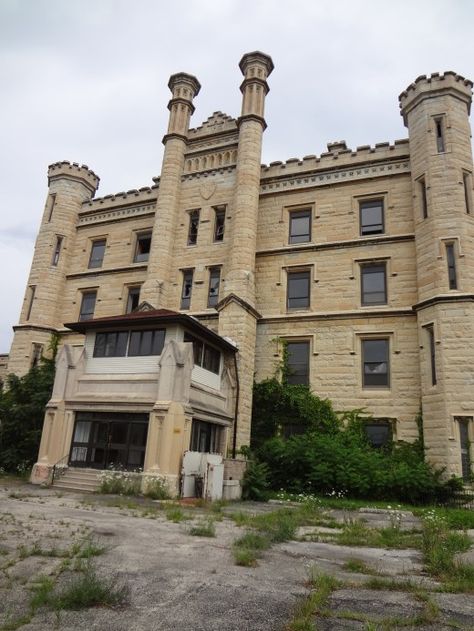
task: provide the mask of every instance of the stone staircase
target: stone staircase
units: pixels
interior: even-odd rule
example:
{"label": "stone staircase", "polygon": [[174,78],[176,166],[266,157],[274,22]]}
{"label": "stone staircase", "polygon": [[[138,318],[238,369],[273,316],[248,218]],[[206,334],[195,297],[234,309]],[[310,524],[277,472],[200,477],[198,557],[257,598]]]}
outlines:
{"label": "stone staircase", "polygon": [[65,473],[57,474],[52,485],[56,489],[61,489],[73,491],[88,492],[96,492],[99,486],[99,471],[95,469],[87,469],[70,467],[65,470]]}

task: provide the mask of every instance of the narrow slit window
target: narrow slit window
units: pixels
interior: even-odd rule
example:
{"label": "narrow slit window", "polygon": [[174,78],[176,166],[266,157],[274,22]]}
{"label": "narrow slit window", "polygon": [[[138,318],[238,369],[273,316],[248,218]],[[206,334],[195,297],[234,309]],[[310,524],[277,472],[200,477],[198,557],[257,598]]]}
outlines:
{"label": "narrow slit window", "polygon": [[48,196],[47,204],[48,206],[48,222],[51,222],[54,208],[56,201],[56,193],[53,193]]}
{"label": "narrow slit window", "polygon": [[52,263],[53,266],[57,266],[59,261],[60,254],[63,241],[63,237],[61,236],[57,236],[56,241],[55,249],[53,254]]}
{"label": "narrow slit window", "polygon": [[32,368],[37,367],[40,363],[41,359],[43,355],[43,344],[37,343],[33,343],[32,347],[31,366]]}
{"label": "narrow slit window", "polygon": [[183,281],[181,298],[181,302],[180,309],[189,309],[191,300],[193,280],[193,270],[183,271]]}
{"label": "narrow slit window", "polygon": [[463,175],[463,181],[465,201],[466,214],[471,214],[471,197],[472,193],[471,174],[466,172]]}
{"label": "narrow slit window", "polygon": [[425,178],[421,178],[419,181],[419,185],[421,201],[421,205],[422,215],[423,219],[427,219],[428,215],[427,191]]}
{"label": "narrow slit window", "polygon": [[446,245],[446,250],[448,271],[449,289],[453,290],[457,289],[457,282],[456,263],[454,245],[455,244],[451,243]]}
{"label": "narrow slit window", "polygon": [[30,285],[29,290],[29,300],[27,312],[26,316],[26,320],[29,320],[31,315],[34,299],[35,299],[36,285]]}
{"label": "narrow slit window", "polygon": [[209,280],[208,303],[208,307],[215,307],[218,302],[219,298],[220,272],[220,268],[211,268],[209,272]]}
{"label": "narrow slit window", "polygon": [[224,238],[225,220],[226,211],[225,208],[216,208],[215,211],[214,237],[215,242],[223,241]]}
{"label": "narrow slit window", "polygon": [[187,245],[196,245],[197,243],[199,224],[200,210],[194,210],[189,213],[189,223],[188,234]]}
{"label": "narrow slit window", "polygon": [[436,140],[437,148],[437,152],[440,153],[446,152],[445,151],[444,124],[444,120],[440,117],[435,119]]}
{"label": "narrow slit window", "polygon": [[430,363],[431,377],[431,381],[432,385],[436,385],[437,381],[436,366],[436,351],[435,342],[434,329],[433,325],[431,325],[426,327],[428,338],[429,343]]}

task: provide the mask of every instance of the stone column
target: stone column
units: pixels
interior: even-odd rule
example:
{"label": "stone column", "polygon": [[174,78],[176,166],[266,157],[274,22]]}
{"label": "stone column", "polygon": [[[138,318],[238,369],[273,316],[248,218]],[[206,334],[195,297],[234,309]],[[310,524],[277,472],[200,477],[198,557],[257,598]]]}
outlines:
{"label": "stone column", "polygon": [[140,296],[141,300],[149,302],[156,308],[172,308],[176,305],[169,304],[171,266],[175,232],[178,220],[181,179],[183,173],[187,136],[191,115],[194,111],[193,100],[200,90],[200,84],[194,76],[183,73],[179,73],[171,76],[168,85],[172,93],[172,98],[167,106],[170,111],[168,131],[163,140],[165,146],[160,177],[154,225],[146,280],[142,287]]}

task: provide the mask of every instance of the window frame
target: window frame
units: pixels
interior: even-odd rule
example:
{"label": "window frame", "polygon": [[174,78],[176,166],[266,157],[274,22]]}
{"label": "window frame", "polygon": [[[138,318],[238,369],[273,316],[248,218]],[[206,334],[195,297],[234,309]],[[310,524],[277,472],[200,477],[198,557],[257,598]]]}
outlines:
{"label": "window frame", "polygon": [[[219,375],[221,374],[222,357],[222,352],[214,346],[206,342],[185,329],[183,338],[183,342],[188,343],[192,343],[193,347],[193,358],[194,366],[198,366],[214,374]],[[210,358],[212,366],[212,355],[214,355],[214,359],[217,364],[216,369],[205,365]]]}
{"label": "window frame", "polygon": [[199,231],[200,217],[200,209],[195,209],[188,211],[188,225],[187,242],[187,246],[193,246],[197,245]]}
{"label": "window frame", "polygon": [[55,250],[54,248],[53,256],[51,262],[52,267],[57,267],[59,262],[60,256],[62,249],[64,241],[64,236],[60,235],[56,235]]}
{"label": "window frame", "polygon": [[431,378],[431,385],[434,386],[437,384],[437,377],[436,354],[436,345],[434,328],[434,324],[429,324],[424,327],[426,332],[428,336],[428,342],[429,362]]}
{"label": "window frame", "polygon": [[[387,390],[391,388],[391,343],[390,337],[384,336],[377,336],[373,336],[361,338],[361,356],[362,378],[362,389]],[[386,375],[386,383],[377,384],[366,383],[366,372],[365,370],[366,364],[379,364],[382,363],[386,363],[387,367],[385,373],[379,373]],[[365,344],[369,342],[380,342],[382,341],[386,343],[386,360],[381,362],[379,361],[366,361],[366,351]]]}
{"label": "window frame", "polygon": [[[130,286],[127,287],[126,308],[125,313],[127,314],[131,313],[139,306],[140,302],[141,284],[140,285],[136,285]],[[133,291],[136,291],[134,290],[138,290],[137,297],[138,297],[137,301],[137,305],[133,308],[130,308],[131,296]]]}
{"label": "window frame", "polygon": [[[367,439],[372,448],[377,449],[382,449],[393,442],[393,425],[389,420],[379,419],[373,418],[375,419],[369,419],[364,422],[364,430]],[[383,427],[387,429],[387,439],[383,442],[379,443],[375,443],[370,437],[369,432],[366,430],[371,427],[376,428]]]}
{"label": "window frame", "polygon": [[[164,347],[166,335],[166,329],[160,329],[135,329],[129,331],[129,335],[127,349],[127,357],[161,356]],[[136,335],[140,336],[138,344],[138,352],[131,352],[132,344],[134,343],[132,339]],[[145,335],[151,333],[151,339],[149,344],[150,352],[145,352],[147,347],[144,348],[146,341]],[[159,352],[156,352],[155,343],[159,348]],[[156,340],[158,333],[162,340]]]}
{"label": "window frame", "polygon": [[426,179],[424,175],[417,180],[420,191],[421,212],[422,219],[427,219],[429,215],[428,210],[428,205],[427,190]]}
{"label": "window frame", "polygon": [[438,154],[446,152],[446,137],[445,128],[446,130],[445,121],[445,115],[438,115],[433,117],[434,123],[435,133],[436,149]]}
{"label": "window frame", "polygon": [[[288,243],[292,245],[304,243],[310,243],[312,239],[312,209],[311,207],[305,208],[289,210],[288,235]],[[308,232],[303,235],[303,236],[308,238],[298,240],[299,235],[292,234],[293,220],[303,218],[308,218]]]}
{"label": "window frame", "polygon": [[[221,439],[224,428],[216,423],[212,423],[198,419],[193,418],[192,423],[189,450],[200,453],[213,453],[217,454],[222,453],[221,448]],[[199,448],[202,444],[200,439],[203,432],[206,436],[206,447],[209,446],[209,451],[201,451]]]}
{"label": "window frame", "polygon": [[471,172],[467,171],[463,171],[462,173],[465,202],[466,214],[471,214],[472,202],[472,176]]}
{"label": "window frame", "polygon": [[[209,268],[209,276],[208,293],[207,308],[215,308],[219,301],[220,286],[221,278],[221,268],[216,266]],[[217,278],[217,292],[215,296],[212,292],[213,288],[212,286],[213,279]]]}
{"label": "window frame", "polygon": [[[372,261],[368,262],[360,263],[360,292],[361,306],[365,307],[368,306],[373,306],[388,305],[387,276],[387,265],[386,261]],[[367,293],[381,293],[379,292],[368,292],[364,290],[364,274],[372,268],[383,268],[383,282],[384,287],[383,289],[384,297],[383,301],[370,302],[366,300]],[[376,273],[374,270],[367,273]]]}
{"label": "window frame", "polygon": [[[99,331],[95,333],[93,355],[94,358],[124,357],[127,356],[129,331],[120,330],[116,331],[107,331],[103,332]],[[119,345],[119,336],[122,336],[126,334],[125,344]],[[103,347],[103,351],[100,349],[99,340],[104,339]],[[111,339],[115,337],[115,341]]]}
{"label": "window frame", "polygon": [[[81,290],[81,301],[78,321],[84,321],[93,319],[95,311],[97,300],[98,291],[95,288],[90,290]],[[84,312],[83,309],[85,305],[86,297],[94,295],[93,307],[91,311]],[[88,315],[90,317],[84,317]]]}
{"label": "window frame", "polygon": [[33,285],[29,285],[29,294],[28,301],[29,299],[28,306],[25,320],[27,321],[31,320],[30,319],[36,292],[37,285],[35,284]]}
{"label": "window frame", "polygon": [[[297,269],[287,269],[287,290],[286,301],[287,311],[307,310],[310,309],[311,303],[311,277],[312,273],[311,269],[305,268],[301,268]],[[307,277],[307,286],[308,290],[307,295],[295,296],[290,296],[291,285],[291,281],[302,280],[302,278],[297,278],[297,276],[303,276]],[[306,300],[306,304],[302,305],[291,305],[291,300]]]}
{"label": "window frame", "polygon": [[[145,230],[147,231],[136,232],[133,263],[144,263],[148,262],[151,250],[152,238],[152,230]],[[141,240],[145,239],[149,239],[149,247],[148,252],[142,253],[138,251]]]}
{"label": "window frame", "polygon": [[[291,385],[305,385],[309,387],[310,383],[311,359],[310,361],[311,353],[311,341],[308,339],[284,339],[286,357],[287,359],[287,367],[286,382]],[[306,371],[301,375],[305,378],[302,380],[298,380],[292,379],[292,375],[290,373],[291,368],[290,361],[290,353],[289,346],[306,346],[306,362],[296,362],[292,365],[305,365]],[[300,375],[293,375],[293,377],[297,377]]]}
{"label": "window frame", "polygon": [[[222,242],[224,240],[225,230],[226,206],[219,206],[214,208],[214,223],[213,238],[213,242],[218,243]],[[222,229],[219,234],[219,227],[218,218],[222,216],[222,220],[221,227]]]}
{"label": "window frame", "polygon": [[[189,269],[181,270],[182,274],[182,286],[181,291],[180,310],[189,310],[191,306],[192,294],[194,274],[194,268]],[[189,283],[189,294],[187,295],[185,294],[187,278]]]}
{"label": "window frame", "polygon": [[[358,200],[359,208],[359,235],[364,237],[377,235],[380,234],[385,234],[386,230],[385,213],[385,198],[382,196],[375,196]],[[366,209],[375,208],[378,203],[381,208],[381,224],[363,224],[363,218],[364,204]],[[382,226],[380,230],[364,232],[364,228],[372,226],[378,226],[378,225]]]}
{"label": "window frame", "polygon": [[448,271],[448,284],[449,290],[458,290],[458,281],[456,260],[455,241],[445,243],[446,255],[446,259]]}
{"label": "window frame", "polygon": [[[97,269],[102,267],[105,255],[107,239],[105,238],[92,239],[88,265],[88,269]],[[103,247],[102,256],[100,259],[96,258],[93,258],[94,250],[97,245],[103,243]]]}

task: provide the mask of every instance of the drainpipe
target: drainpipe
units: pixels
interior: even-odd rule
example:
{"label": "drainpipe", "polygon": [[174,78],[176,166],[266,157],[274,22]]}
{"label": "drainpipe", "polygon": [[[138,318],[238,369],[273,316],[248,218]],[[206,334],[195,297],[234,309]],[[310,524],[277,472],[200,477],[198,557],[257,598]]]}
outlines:
{"label": "drainpipe", "polygon": [[237,355],[238,354],[234,353],[234,361],[236,384],[236,399],[234,421],[234,430],[233,437],[232,456],[234,460],[236,456],[237,427],[238,421],[239,398],[240,394],[240,386],[238,369],[237,360]]}

